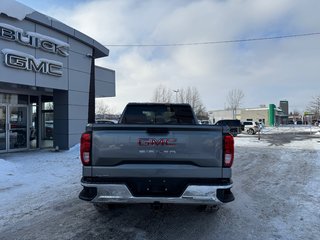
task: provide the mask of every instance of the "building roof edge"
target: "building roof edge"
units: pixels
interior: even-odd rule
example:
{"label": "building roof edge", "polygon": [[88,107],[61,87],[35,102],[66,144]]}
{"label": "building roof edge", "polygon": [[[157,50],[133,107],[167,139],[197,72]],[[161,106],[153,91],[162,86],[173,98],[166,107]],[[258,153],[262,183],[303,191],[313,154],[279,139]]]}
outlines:
{"label": "building roof edge", "polygon": [[81,32],[73,28],[68,26],[60,21],[56,19],[41,13],[21,3],[14,0],[2,0],[0,7],[0,13],[12,18],[22,21],[25,19],[50,28],[55,30],[63,34],[73,38],[91,47],[95,50],[93,58],[99,58],[109,56],[109,49],[92,38]]}

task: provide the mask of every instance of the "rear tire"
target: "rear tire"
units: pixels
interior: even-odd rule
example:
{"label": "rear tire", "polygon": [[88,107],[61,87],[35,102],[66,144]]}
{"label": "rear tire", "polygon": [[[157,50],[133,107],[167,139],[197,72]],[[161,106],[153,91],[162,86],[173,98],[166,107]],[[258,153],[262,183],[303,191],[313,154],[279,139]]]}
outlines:
{"label": "rear tire", "polygon": [[254,130],[252,129],[248,129],[247,132],[249,135],[253,135],[254,134]]}

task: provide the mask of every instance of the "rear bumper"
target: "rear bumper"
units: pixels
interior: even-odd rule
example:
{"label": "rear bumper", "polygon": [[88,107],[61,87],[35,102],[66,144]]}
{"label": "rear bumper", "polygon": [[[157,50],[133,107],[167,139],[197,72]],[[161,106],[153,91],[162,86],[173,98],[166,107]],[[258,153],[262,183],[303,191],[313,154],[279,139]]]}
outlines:
{"label": "rear bumper", "polygon": [[233,201],[234,197],[231,191],[232,184],[225,185],[209,186],[189,185],[180,197],[167,197],[155,196],[157,197],[139,196],[140,197],[133,196],[128,188],[125,184],[92,184],[82,183],[84,188],[81,192],[79,196],[80,199],[96,203],[163,203],[186,204],[220,204]]}

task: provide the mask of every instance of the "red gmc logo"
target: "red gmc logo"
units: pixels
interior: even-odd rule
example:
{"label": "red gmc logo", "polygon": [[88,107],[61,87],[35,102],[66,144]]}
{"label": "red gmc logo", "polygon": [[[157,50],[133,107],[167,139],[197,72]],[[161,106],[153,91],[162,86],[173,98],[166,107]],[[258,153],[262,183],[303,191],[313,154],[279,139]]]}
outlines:
{"label": "red gmc logo", "polygon": [[138,145],[141,146],[175,146],[176,144],[176,138],[163,138],[159,139],[151,138],[139,138],[138,141]]}

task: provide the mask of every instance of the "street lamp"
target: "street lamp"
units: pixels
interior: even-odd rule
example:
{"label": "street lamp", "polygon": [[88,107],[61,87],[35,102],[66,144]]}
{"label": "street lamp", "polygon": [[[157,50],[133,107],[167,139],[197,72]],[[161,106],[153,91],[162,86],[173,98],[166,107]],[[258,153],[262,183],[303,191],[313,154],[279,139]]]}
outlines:
{"label": "street lamp", "polygon": [[179,89],[175,90],[172,90],[175,92],[176,98],[176,103],[178,103],[178,97]]}

